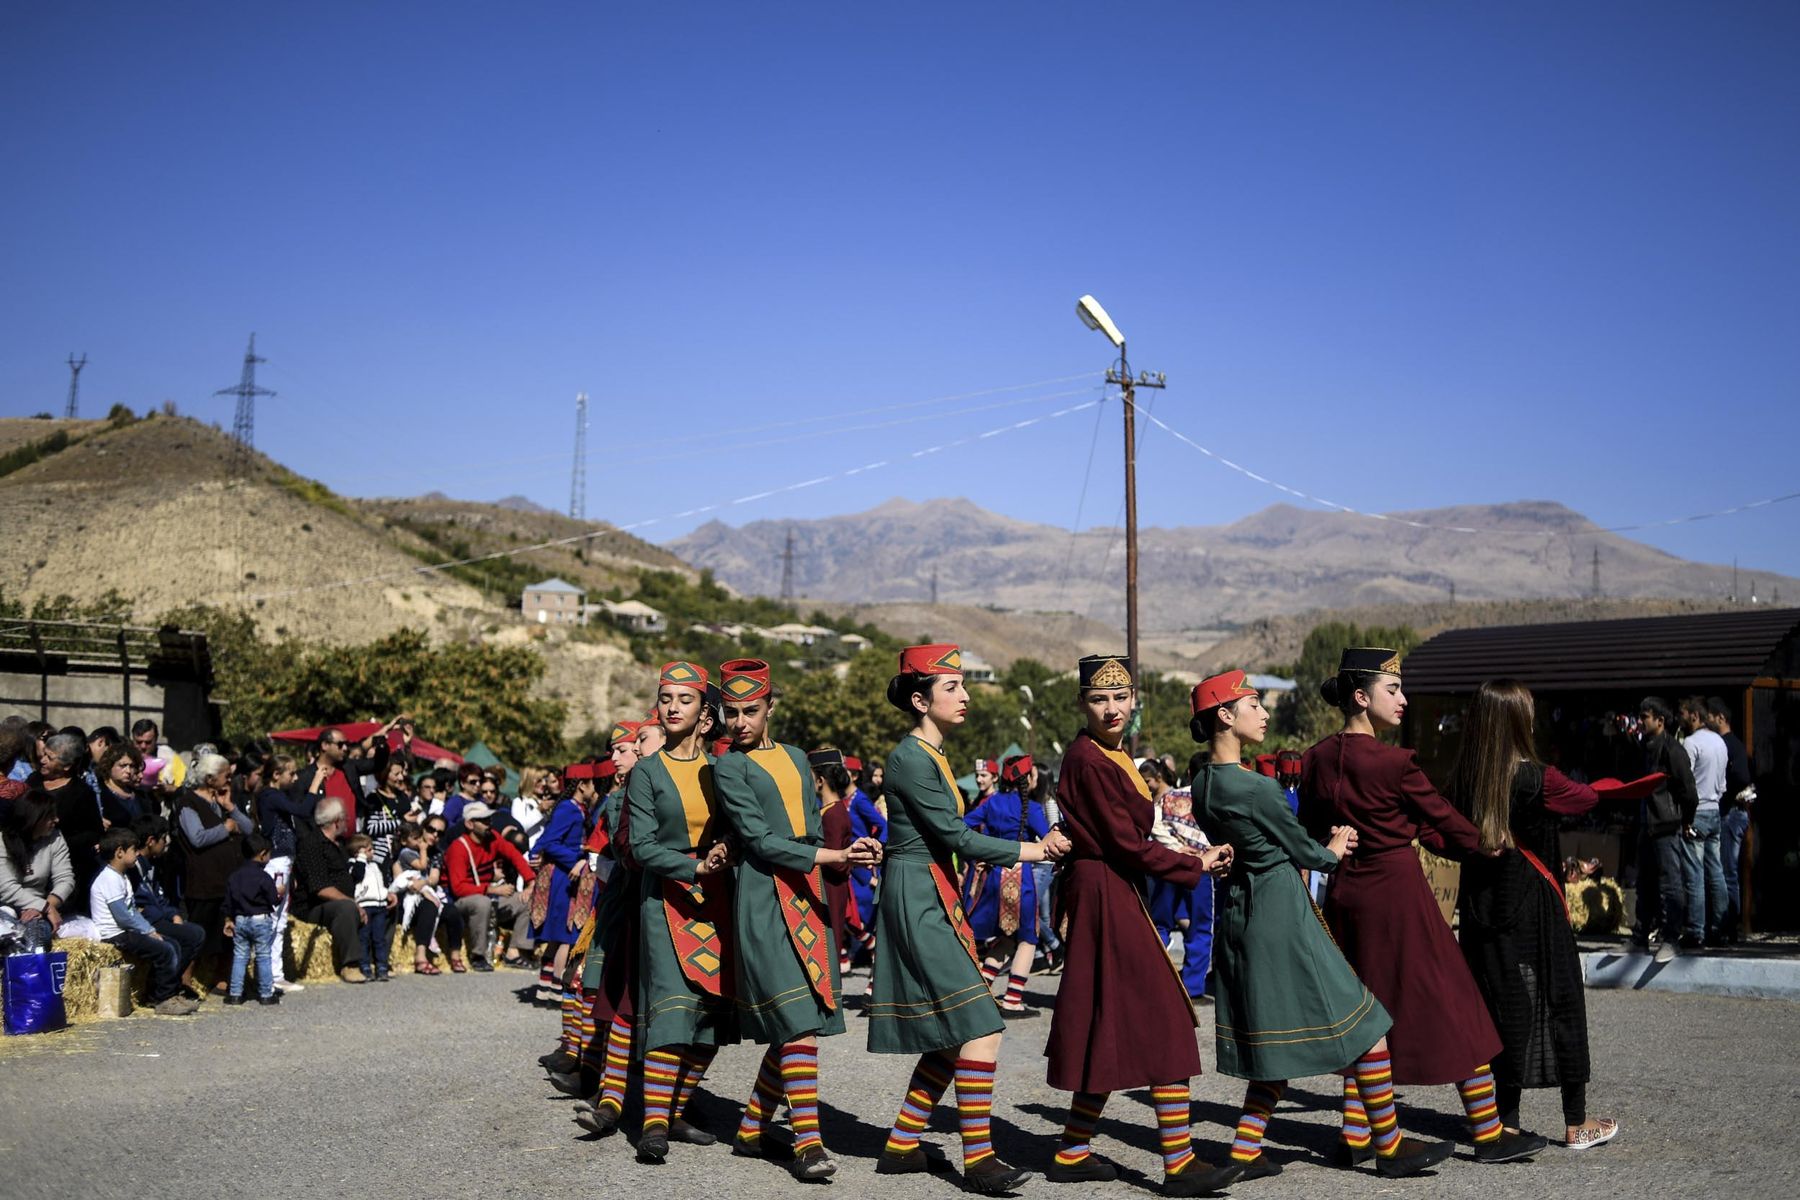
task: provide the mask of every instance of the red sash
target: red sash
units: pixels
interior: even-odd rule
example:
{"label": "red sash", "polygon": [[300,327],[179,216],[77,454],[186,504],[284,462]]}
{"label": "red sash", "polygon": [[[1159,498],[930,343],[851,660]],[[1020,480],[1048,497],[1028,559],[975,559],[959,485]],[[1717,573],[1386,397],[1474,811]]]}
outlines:
{"label": "red sash", "polygon": [[699,881],[688,884],[665,878],[662,885],[665,915],[675,951],[683,974],[695,986],[716,997],[728,996],[730,975],[721,930],[731,919],[728,884],[712,886]]}
{"label": "red sash", "polygon": [[1565,921],[1569,916],[1566,895],[1563,885],[1557,882],[1546,866],[1530,851],[1518,846],[1519,851],[1528,862],[1544,879],[1556,896],[1565,914]]}
{"label": "red sash", "polygon": [[829,1012],[837,1007],[831,980],[830,943],[821,910],[822,881],[816,868],[807,874],[781,869],[772,872],[775,889],[792,944],[799,955],[813,991]]}
{"label": "red sash", "polygon": [[979,969],[981,964],[975,941],[964,911],[958,892],[948,874],[936,861],[930,863],[930,873],[952,928],[974,965]]}
{"label": "red sash", "polygon": [[546,863],[531,885],[531,898],[529,910],[529,919],[534,928],[541,929],[546,921],[550,902],[552,887],[552,870]]}

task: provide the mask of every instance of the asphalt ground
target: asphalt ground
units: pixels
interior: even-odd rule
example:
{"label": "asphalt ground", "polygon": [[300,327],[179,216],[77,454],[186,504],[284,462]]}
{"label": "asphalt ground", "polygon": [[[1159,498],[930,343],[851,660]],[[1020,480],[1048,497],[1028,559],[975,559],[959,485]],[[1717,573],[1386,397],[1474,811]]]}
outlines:
{"label": "asphalt ground", "polygon": [[[192,1200],[239,1196],[425,1198],[681,1196],[777,1197],[801,1190],[779,1165],[733,1158],[726,1146],[674,1146],[665,1167],[638,1166],[628,1137],[585,1138],[534,1060],[554,1044],[558,1016],[519,1000],[528,975],[401,976],[389,985],[314,985],[275,1008],[205,1006],[192,1019],[140,1015],[35,1038],[0,1038],[0,1196],[10,1200],[75,1197]],[[1613,1144],[1579,1154],[1552,1147],[1530,1163],[1490,1166],[1470,1160],[1454,1088],[1400,1088],[1402,1128],[1418,1137],[1458,1139],[1459,1155],[1428,1176],[1396,1181],[1328,1165],[1335,1142],[1337,1080],[1296,1080],[1270,1125],[1267,1148],[1284,1173],[1234,1188],[1234,1197],[1420,1196],[1791,1196],[1800,1166],[1800,1003],[1641,992],[1588,992],[1596,1080],[1590,1087],[1591,1112],[1624,1122]],[[956,1175],[877,1177],[873,1167],[913,1064],[865,1052],[862,1020],[852,1014],[850,1034],[826,1041],[822,1053],[823,1134],[841,1169],[825,1190],[919,1200],[956,1194]],[[1030,995],[1042,1015],[1009,1024],[995,1097],[994,1134],[1002,1158],[1040,1172],[1054,1148],[1069,1097],[1046,1086],[1042,1053],[1056,981],[1035,977]],[[1147,1093],[1112,1097],[1095,1148],[1124,1166],[1127,1177],[1110,1185],[1054,1185],[1034,1177],[1021,1196],[1143,1196],[1161,1175]],[[728,1140],[762,1051],[747,1044],[721,1052],[690,1116]],[[1203,1157],[1223,1159],[1242,1097],[1242,1083],[1213,1073],[1195,1079],[1195,1132]],[[1555,1092],[1531,1092],[1525,1102],[1526,1126],[1559,1134],[1561,1113]],[[940,1105],[927,1138],[960,1163],[952,1104]],[[1201,1008],[1203,1059],[1212,1063],[1210,1008]],[[858,1005],[863,977],[851,977],[848,1004]]]}

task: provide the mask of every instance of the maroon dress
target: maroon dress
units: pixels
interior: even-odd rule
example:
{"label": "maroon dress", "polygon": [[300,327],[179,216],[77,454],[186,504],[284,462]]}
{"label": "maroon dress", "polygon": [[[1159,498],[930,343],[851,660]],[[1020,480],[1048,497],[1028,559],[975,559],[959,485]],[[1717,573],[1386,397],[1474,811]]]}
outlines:
{"label": "maroon dress", "polygon": [[1334,825],[1350,825],[1359,832],[1358,848],[1342,862],[1329,889],[1323,909],[1332,932],[1352,968],[1394,1019],[1389,1039],[1395,1083],[1418,1085],[1453,1083],[1468,1079],[1501,1051],[1501,1040],[1455,938],[1429,888],[1412,842],[1416,838],[1434,852],[1460,861],[1479,852],[1479,831],[1434,790],[1410,750],[1389,746],[1368,735],[1339,733],[1321,741],[1304,754],[1301,817],[1316,838]]}
{"label": "maroon dress", "polygon": [[[830,918],[841,954],[848,951],[851,897],[848,866],[828,867],[821,868],[825,897]],[[824,846],[831,849],[847,850],[854,840],[846,802],[841,800],[821,808],[821,821]]]}
{"label": "maroon dress", "polygon": [[1059,1090],[1101,1093],[1182,1081],[1201,1073],[1195,1013],[1143,902],[1147,874],[1189,887],[1204,877],[1200,858],[1171,851],[1150,838],[1154,805],[1139,773],[1125,754],[1105,749],[1084,731],[1075,738],[1063,761],[1057,794],[1072,850],[1059,864],[1061,909],[1066,918],[1066,959],[1047,1044],[1048,1082]]}

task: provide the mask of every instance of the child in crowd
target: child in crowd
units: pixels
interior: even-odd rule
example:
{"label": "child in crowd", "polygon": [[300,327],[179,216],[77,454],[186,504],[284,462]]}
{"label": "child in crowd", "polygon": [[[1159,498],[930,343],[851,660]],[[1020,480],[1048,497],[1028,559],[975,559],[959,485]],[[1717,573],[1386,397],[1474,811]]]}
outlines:
{"label": "child in crowd", "polygon": [[364,974],[378,982],[388,982],[390,971],[388,925],[388,908],[398,903],[398,895],[390,895],[381,868],[374,860],[372,838],[359,834],[346,839],[345,848],[350,857],[350,869],[354,887],[353,897],[361,911],[361,967]]}
{"label": "child in crowd", "polygon": [[280,992],[303,991],[303,986],[285,979],[285,950],[296,842],[296,820],[309,820],[316,801],[313,797],[292,795],[299,772],[296,758],[286,754],[276,754],[269,761],[269,784],[257,797],[257,817],[260,830],[270,840],[270,857],[264,869],[274,882],[280,900],[274,911],[274,938],[271,948],[274,987]]}
{"label": "child in crowd", "polygon": [[271,961],[276,932],[275,911],[281,903],[279,891],[266,869],[271,856],[270,842],[259,833],[245,836],[243,846],[246,859],[227,880],[223,911],[225,916],[224,933],[233,940],[233,957],[226,1005],[243,1005],[245,973],[253,950],[256,958],[256,974],[259,990],[258,1003],[265,1006],[279,1003],[280,995],[275,989],[275,974]]}
{"label": "child in crowd", "polygon": [[125,876],[138,860],[139,844],[135,831],[120,828],[107,831],[98,842],[97,855],[104,864],[90,890],[90,913],[101,940],[134,957],[146,960],[153,971],[148,998],[158,1015],[180,1016],[193,1014],[198,1003],[179,995],[180,952],[176,944],[160,935],[135,906],[131,882]]}
{"label": "child in crowd", "polygon": [[417,829],[409,827],[397,835],[401,848],[395,860],[394,874],[387,891],[398,904],[397,930],[412,929],[415,937],[414,971],[421,974],[437,973],[429,961],[430,928],[424,930],[424,943],[418,943],[420,908],[430,903],[432,884],[425,873],[424,837]]}
{"label": "child in crowd", "polygon": [[139,856],[126,876],[133,883],[133,900],[144,917],[162,938],[176,946],[180,961],[180,996],[197,1002],[201,997],[193,982],[195,964],[205,941],[204,930],[184,919],[177,902],[164,883],[161,864],[169,849],[172,831],[169,821],[162,816],[150,815],[139,818],[132,827],[139,840]]}

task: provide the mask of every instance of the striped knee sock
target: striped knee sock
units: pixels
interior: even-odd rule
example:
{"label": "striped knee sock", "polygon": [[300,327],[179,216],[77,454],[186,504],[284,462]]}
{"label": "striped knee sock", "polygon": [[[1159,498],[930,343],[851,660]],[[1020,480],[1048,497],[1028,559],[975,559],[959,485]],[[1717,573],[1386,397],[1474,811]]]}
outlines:
{"label": "striped knee sock", "polygon": [[1342,1142],[1352,1149],[1360,1151],[1368,1147],[1371,1142],[1369,1119],[1354,1075],[1346,1075],[1343,1080],[1343,1124],[1341,1134]]}
{"label": "striped knee sock", "polygon": [[781,1052],[779,1047],[771,1046],[763,1056],[750,1098],[746,1104],[736,1136],[738,1142],[748,1148],[759,1144],[764,1124],[776,1112],[782,1097]]}
{"label": "striped knee sock", "polygon": [[601,1075],[600,1097],[596,1107],[610,1107],[616,1116],[623,1112],[627,1092],[632,1048],[633,1026],[627,1018],[615,1014],[609,1027],[604,1043],[604,1066]]}
{"label": "striped knee sock", "polygon": [[1023,994],[1027,979],[1026,975],[1014,972],[1009,975],[1008,985],[1004,998],[1004,1002],[1010,1005],[1018,1005],[1023,1003]]}
{"label": "striped knee sock", "polygon": [[1473,1139],[1479,1145],[1500,1139],[1502,1129],[1496,1098],[1495,1083],[1490,1064],[1484,1064],[1477,1068],[1473,1076],[1457,1084]]}
{"label": "striped knee sock", "polygon": [[561,1013],[562,1027],[561,1048],[572,1055],[577,1053],[581,1043],[583,1000],[578,983],[565,988],[561,995]]}
{"label": "striped knee sock", "polygon": [[1077,1092],[1073,1095],[1060,1144],[1055,1155],[1056,1163],[1063,1166],[1078,1165],[1090,1156],[1092,1139],[1109,1094]]}
{"label": "striped knee sock", "polygon": [[955,1082],[963,1151],[963,1165],[966,1174],[968,1169],[993,1156],[990,1121],[996,1068],[996,1062],[958,1058],[955,1064]]}
{"label": "striped knee sock", "polygon": [[1247,1087],[1243,1112],[1238,1123],[1231,1153],[1233,1161],[1251,1162],[1260,1156],[1268,1119],[1285,1090],[1286,1081],[1253,1081]]}
{"label": "striped knee sock", "polygon": [[1003,964],[984,961],[979,969],[985,983],[991,987],[998,977]]}
{"label": "striped knee sock", "polygon": [[1389,1053],[1371,1051],[1355,1063],[1355,1082],[1378,1156],[1387,1158],[1397,1154],[1400,1139],[1393,1093],[1391,1059]]}
{"label": "striped knee sock", "polygon": [[819,1127],[818,1053],[816,1046],[790,1043],[780,1049],[780,1078],[790,1109],[790,1121],[795,1140],[794,1149],[797,1156],[823,1148]]}
{"label": "striped knee sock", "polygon": [[1191,1143],[1191,1095],[1189,1083],[1185,1081],[1155,1086],[1151,1092],[1156,1115],[1161,1150],[1167,1175],[1180,1173],[1195,1157]]}
{"label": "striped knee sock", "polygon": [[682,1049],[682,1068],[672,1113],[673,1117],[678,1120],[682,1118],[694,1093],[716,1055],[718,1047],[712,1046],[690,1045]]}
{"label": "striped knee sock", "polygon": [[932,1053],[920,1057],[883,1152],[893,1156],[903,1156],[918,1148],[921,1134],[929,1122],[931,1114],[950,1082],[953,1067],[942,1054]]}
{"label": "striped knee sock", "polygon": [[645,1136],[658,1132],[666,1135],[683,1066],[681,1047],[666,1047],[648,1051],[645,1056],[643,1068],[643,1097],[644,1109],[642,1131]]}

